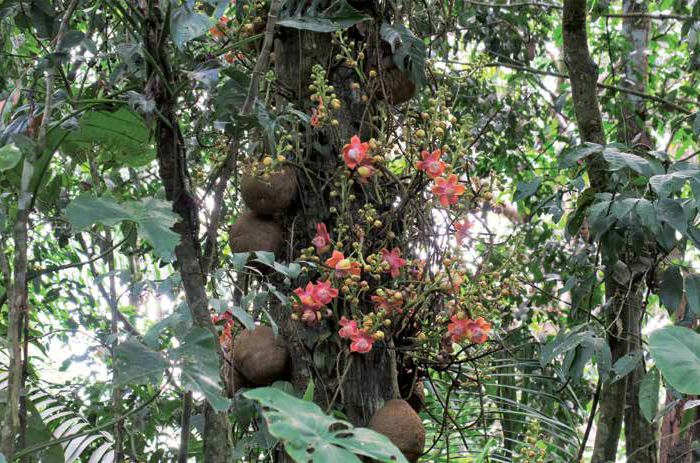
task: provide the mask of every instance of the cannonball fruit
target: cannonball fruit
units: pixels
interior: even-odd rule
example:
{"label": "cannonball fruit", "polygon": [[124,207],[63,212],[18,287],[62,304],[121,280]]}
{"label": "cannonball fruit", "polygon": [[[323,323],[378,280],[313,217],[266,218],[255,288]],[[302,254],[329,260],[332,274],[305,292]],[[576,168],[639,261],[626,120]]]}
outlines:
{"label": "cannonball fruit", "polygon": [[251,383],[258,386],[267,385],[279,380],[287,379],[290,362],[290,357],[282,338],[275,336],[272,329],[267,326],[259,325],[253,331],[245,330],[237,337],[234,343],[233,357],[235,368]]}
{"label": "cannonball fruit", "polygon": [[398,447],[409,462],[413,463],[417,462],[424,450],[426,435],[425,429],[419,416],[406,401],[399,399],[394,399],[389,401],[374,414],[369,424],[370,428],[388,437],[394,445]]}
{"label": "cannonball fruit", "polygon": [[232,253],[255,251],[266,251],[276,253],[281,249],[284,242],[283,231],[279,224],[275,221],[256,214],[252,212],[244,212],[238,216],[231,228],[229,234],[229,242]]}
{"label": "cannonball fruit", "polygon": [[425,401],[425,392],[424,387],[422,381],[417,381],[413,387],[412,395],[406,399],[410,406],[418,413],[423,409]]}
{"label": "cannonball fruit", "polygon": [[253,211],[259,214],[266,215],[270,215],[281,212],[288,208],[294,199],[297,191],[297,180],[295,168],[286,164],[280,171],[269,174],[269,178],[264,178],[260,175],[254,175],[249,173],[244,175],[241,181],[241,189],[242,197],[246,205]]}

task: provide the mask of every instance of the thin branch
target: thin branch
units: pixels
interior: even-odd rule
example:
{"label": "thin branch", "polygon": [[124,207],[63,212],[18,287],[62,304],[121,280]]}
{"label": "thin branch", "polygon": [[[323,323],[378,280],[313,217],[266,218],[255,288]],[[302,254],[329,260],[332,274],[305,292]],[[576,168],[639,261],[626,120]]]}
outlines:
{"label": "thin branch", "polygon": [[[674,103],[657,96],[648,94],[631,89],[607,84],[597,83],[597,87],[633,95],[663,104],[681,113],[688,115],[694,114],[693,112]],[[547,76],[569,79],[567,74],[551,71],[546,71],[524,66],[502,62],[494,62],[483,65],[483,67],[505,67],[526,72]]]}
{"label": "thin branch", "polygon": [[249,115],[252,111],[255,99],[257,97],[259,86],[259,81],[266,71],[269,65],[270,52],[273,44],[274,36],[274,29],[277,22],[281,5],[281,0],[272,0],[267,20],[265,37],[260,55],[253,70],[251,81],[245,102],[240,112],[241,115]]}
{"label": "thin branch", "polygon": [[563,10],[563,6],[561,5],[535,1],[531,2],[525,2],[506,4],[499,4],[491,3],[469,0],[465,0],[465,3],[473,5],[486,7],[498,9],[513,9],[517,8],[538,7],[549,9]]}

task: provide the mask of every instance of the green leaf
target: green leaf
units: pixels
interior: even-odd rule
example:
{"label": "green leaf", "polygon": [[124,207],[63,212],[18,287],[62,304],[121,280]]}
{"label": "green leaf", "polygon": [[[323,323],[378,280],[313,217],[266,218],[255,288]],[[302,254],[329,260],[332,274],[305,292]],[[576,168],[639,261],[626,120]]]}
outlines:
{"label": "green leaf", "polygon": [[193,12],[188,8],[183,6],[175,10],[172,14],[170,24],[172,40],[178,48],[182,48],[184,44],[204,34],[212,27],[214,23],[212,19],[206,16]]}
{"label": "green leaf", "polygon": [[647,371],[640,384],[638,401],[641,413],[648,422],[652,423],[654,417],[658,411],[660,382],[660,376],[658,368],[654,367]]}
{"label": "green leaf", "polygon": [[649,340],[650,353],[665,380],[678,391],[685,394],[696,395],[700,394],[700,335],[685,327],[673,326],[667,326],[651,333]]}
{"label": "green leaf", "polygon": [[[84,159],[93,156],[95,152],[100,152],[100,160],[104,162],[113,162],[120,166],[123,165],[135,168],[143,167],[155,159],[155,144],[151,137],[151,131],[145,124],[141,116],[123,107],[114,112],[102,111],[88,111],[79,121],[79,128],[69,133],[62,131],[66,136],[62,146],[63,151],[72,156],[80,156]],[[59,136],[62,130],[57,130]]]}
{"label": "green leaf", "polygon": [[516,192],[514,197],[514,201],[521,201],[531,196],[537,192],[543,180],[539,177],[529,182],[519,182],[516,189]]}
{"label": "green leaf", "polygon": [[649,183],[652,188],[659,196],[663,198],[667,197],[672,193],[681,189],[687,180],[694,178],[700,174],[698,170],[688,169],[661,175],[655,175],[650,178]]}
{"label": "green leaf", "polygon": [[615,171],[625,168],[629,168],[644,176],[650,176],[652,172],[651,166],[647,160],[639,156],[629,153],[619,151],[617,148],[611,147],[607,147],[602,150],[604,160],[608,162],[608,170]]}
{"label": "green leaf", "polygon": [[692,273],[686,276],[685,279],[685,288],[686,300],[690,311],[700,317],[700,275]]}
{"label": "green leaf", "polygon": [[560,164],[562,168],[567,168],[571,167],[581,160],[591,155],[601,153],[604,146],[592,143],[586,143],[575,147],[564,150],[563,154],[560,158]]}
{"label": "green leaf", "polygon": [[93,224],[99,223],[111,227],[125,220],[137,223],[139,236],[149,243],[159,257],[166,261],[172,260],[175,246],[179,243],[179,235],[170,229],[177,222],[178,218],[172,211],[169,203],[155,198],[145,198],[139,201],[134,201],[120,204],[108,196],[96,197],[82,194],[69,203],[64,212],[75,233],[85,230]]}
{"label": "green leaf", "polygon": [[683,292],[683,278],[678,267],[672,266],[665,270],[662,275],[661,283],[659,286],[659,296],[663,305],[664,305],[670,314],[675,314],[681,304]]}
{"label": "green leaf", "polygon": [[184,387],[203,394],[211,405],[216,411],[227,411],[231,401],[223,395],[223,390],[220,384],[219,367],[219,358],[215,348],[216,339],[211,331],[205,328],[194,328],[185,338],[181,346],[171,351],[171,356],[177,357],[182,373],[182,382]]}
{"label": "green leaf", "polygon": [[299,399],[273,387],[252,389],[243,394],[246,398],[258,401],[265,408],[263,414],[268,422],[270,434],[283,441],[287,452],[293,459],[307,463],[347,462],[358,463],[362,461],[355,455],[360,455],[386,462],[408,463],[403,455],[387,437],[365,428],[355,428],[348,422],[336,419],[323,413],[315,403]]}
{"label": "green leaf", "polygon": [[19,162],[22,156],[21,150],[13,143],[0,147],[0,172],[14,168]]}
{"label": "green leaf", "polygon": [[238,306],[233,306],[231,309],[233,316],[242,323],[245,328],[251,331],[255,328],[255,324],[253,318],[244,310]]}
{"label": "green leaf", "polygon": [[116,386],[131,384],[152,384],[158,386],[166,369],[170,366],[168,361],[159,353],[149,348],[134,338],[118,344],[116,351],[116,361],[114,382]]}
{"label": "green leaf", "polygon": [[275,255],[273,252],[263,251],[255,251],[254,253],[258,261],[259,261],[269,266],[274,268],[275,260]]}
{"label": "green leaf", "polygon": [[580,333],[578,331],[583,327],[579,327],[567,333],[561,332],[549,343],[542,347],[540,357],[540,363],[543,368],[559,355],[575,348],[591,335],[587,332]]}
{"label": "green leaf", "polygon": [[401,23],[396,23],[392,26],[385,22],[381,24],[380,33],[381,38],[389,44],[391,48],[395,65],[408,76],[418,87],[423,87],[427,82],[427,78],[425,72],[427,49],[425,43],[415,35]]}
{"label": "green leaf", "polygon": [[242,271],[250,256],[250,252],[242,252],[240,253],[236,253],[232,255],[232,264],[234,271],[238,272]]}
{"label": "green leaf", "polygon": [[302,399],[306,401],[313,402],[314,393],[315,385],[312,377],[310,377],[309,380],[308,384]]}
{"label": "green leaf", "polygon": [[656,203],[655,208],[658,220],[667,223],[680,233],[685,235],[688,227],[688,221],[682,207],[677,200],[662,198]]}
{"label": "green leaf", "polygon": [[638,350],[638,351],[631,352],[619,359],[613,364],[612,369],[614,373],[614,376],[612,381],[613,383],[621,379],[631,372],[636,366],[643,356],[643,352]]}
{"label": "green leaf", "polygon": [[280,14],[280,19],[276,24],[280,26],[326,33],[346,29],[360,22],[366,21],[371,19],[371,17],[363,14],[351,6],[344,0],[337,0],[328,7],[321,10],[319,8],[321,2],[314,0],[306,11],[301,13],[305,2],[299,2],[289,1]]}

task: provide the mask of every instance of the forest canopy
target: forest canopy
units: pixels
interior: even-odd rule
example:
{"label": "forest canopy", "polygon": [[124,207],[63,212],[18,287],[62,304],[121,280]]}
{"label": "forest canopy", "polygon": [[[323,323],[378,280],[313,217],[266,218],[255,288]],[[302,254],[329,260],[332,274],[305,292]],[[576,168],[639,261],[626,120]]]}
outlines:
{"label": "forest canopy", "polygon": [[0,0],[0,462],[394,462],[527,463],[590,462],[691,463],[700,461],[700,241],[700,116],[698,100],[700,0],[446,0]]}

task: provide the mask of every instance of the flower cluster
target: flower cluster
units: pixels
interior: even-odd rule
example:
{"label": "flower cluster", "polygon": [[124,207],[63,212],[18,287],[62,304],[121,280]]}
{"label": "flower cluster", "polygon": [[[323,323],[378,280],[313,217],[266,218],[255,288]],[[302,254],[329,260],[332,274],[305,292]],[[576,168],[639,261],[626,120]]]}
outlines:
{"label": "flower cluster", "polygon": [[346,338],[351,340],[350,350],[353,352],[362,353],[367,353],[372,349],[372,345],[375,339],[372,335],[368,334],[365,329],[359,329],[355,320],[348,320],[344,315],[339,322],[341,328],[338,333],[341,338]]}
{"label": "flower cluster", "polygon": [[228,28],[227,24],[229,20],[226,16],[222,16],[214,26],[210,28],[210,34],[218,39],[222,39],[226,38]]}
{"label": "flower cluster", "polygon": [[464,317],[460,317],[459,314],[451,317],[452,322],[448,326],[448,332],[450,335],[453,342],[459,343],[466,339],[473,343],[484,343],[488,338],[488,333],[491,327],[489,323],[485,322],[483,318],[479,317],[476,321]]}
{"label": "flower cluster", "polygon": [[300,287],[294,290],[294,294],[298,297],[298,303],[296,300],[293,304],[294,309],[299,313],[298,317],[309,326],[315,325],[322,317],[321,309],[338,296],[338,290],[332,287],[330,281],[315,283],[309,282],[304,290]]}

